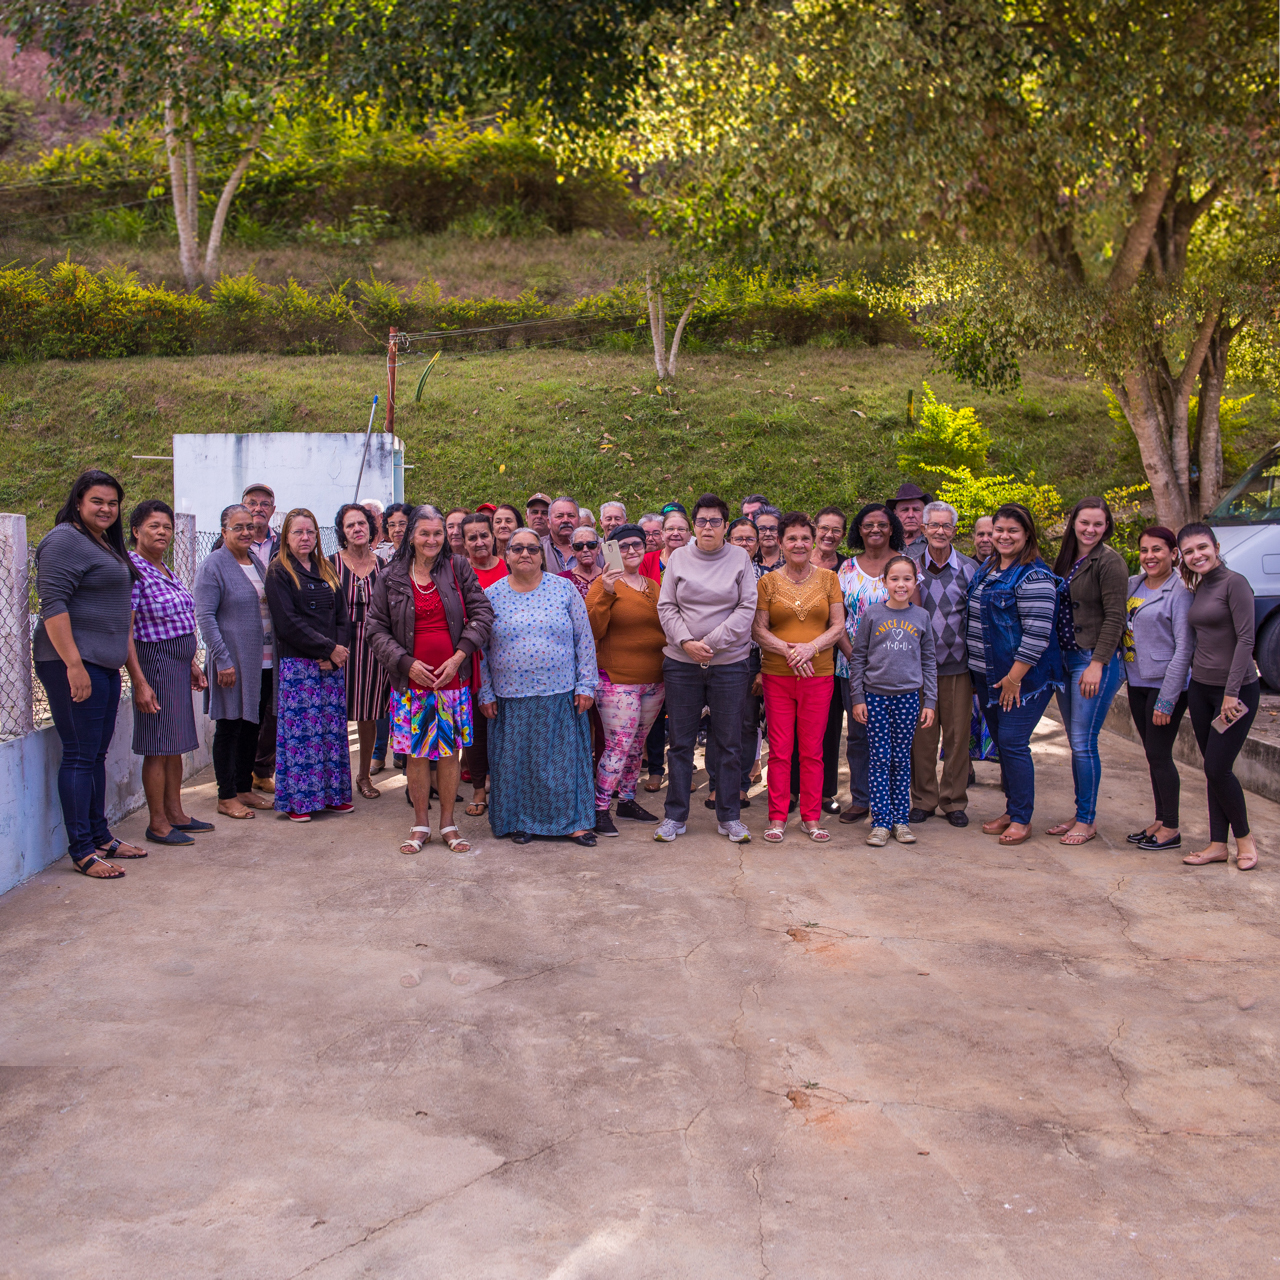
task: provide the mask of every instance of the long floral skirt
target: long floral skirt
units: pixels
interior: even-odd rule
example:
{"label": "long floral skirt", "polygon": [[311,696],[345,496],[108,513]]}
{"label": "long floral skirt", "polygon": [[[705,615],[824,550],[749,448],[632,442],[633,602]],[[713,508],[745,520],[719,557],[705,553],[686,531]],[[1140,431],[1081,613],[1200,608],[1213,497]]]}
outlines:
{"label": "long floral skirt", "polygon": [[322,810],[328,805],[350,803],[352,794],[345,677],[342,669],[321,672],[318,661],[283,657],[279,665],[275,810],[306,813]]}

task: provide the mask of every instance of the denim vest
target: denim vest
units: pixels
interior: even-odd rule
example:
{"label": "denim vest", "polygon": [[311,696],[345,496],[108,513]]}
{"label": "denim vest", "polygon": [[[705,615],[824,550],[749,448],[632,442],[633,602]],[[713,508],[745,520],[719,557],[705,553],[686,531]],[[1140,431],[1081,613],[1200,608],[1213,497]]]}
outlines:
{"label": "denim vest", "polygon": [[[1013,566],[1002,573],[983,566],[969,583],[968,594],[971,608],[974,591],[987,579],[991,579],[981,598],[981,615],[985,676],[989,692],[988,705],[996,705],[1000,694],[994,685],[1010,671],[1023,636],[1015,592],[1017,587],[1032,574],[1044,575],[1056,583],[1057,579],[1044,561],[1038,557],[1032,564]],[[1055,624],[1050,630],[1049,643],[1036,664],[1024,675],[1021,686],[1022,696],[1027,699],[1047,689],[1054,691],[1061,690],[1065,684],[1064,664]]]}

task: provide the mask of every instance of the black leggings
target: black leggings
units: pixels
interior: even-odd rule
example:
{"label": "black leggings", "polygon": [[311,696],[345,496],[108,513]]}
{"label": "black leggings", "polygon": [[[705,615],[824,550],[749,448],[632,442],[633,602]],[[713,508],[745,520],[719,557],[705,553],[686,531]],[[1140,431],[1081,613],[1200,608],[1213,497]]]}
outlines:
{"label": "black leggings", "polygon": [[1184,691],[1175,703],[1169,725],[1155,725],[1152,721],[1160,689],[1129,685],[1128,696],[1133,722],[1143,744],[1148,764],[1154,798],[1156,820],[1172,831],[1179,828],[1180,777],[1173,759],[1173,751],[1179,729],[1187,708],[1188,696]]}
{"label": "black leggings", "polygon": [[243,719],[217,719],[212,749],[212,760],[220,801],[233,799],[239,794],[251,791],[258,750],[260,724],[265,714],[273,709],[273,671],[266,668],[262,671],[258,721]]}
{"label": "black leggings", "polygon": [[1243,790],[1231,769],[1243,746],[1259,706],[1261,685],[1257,679],[1240,689],[1238,697],[1248,710],[1221,734],[1211,727],[1211,722],[1220,714],[1225,688],[1204,685],[1192,679],[1188,692],[1188,708],[1196,738],[1204,758],[1210,825],[1210,840],[1215,843],[1226,843],[1229,828],[1238,839],[1249,834],[1248,816]]}

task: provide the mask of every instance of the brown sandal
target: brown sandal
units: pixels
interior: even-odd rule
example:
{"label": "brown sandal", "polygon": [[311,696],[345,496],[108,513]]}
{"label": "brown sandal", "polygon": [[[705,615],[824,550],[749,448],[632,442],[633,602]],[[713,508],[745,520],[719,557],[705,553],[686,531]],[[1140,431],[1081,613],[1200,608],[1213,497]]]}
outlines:
{"label": "brown sandal", "polygon": [[986,834],[999,835],[1009,827],[1012,823],[1012,819],[1006,814],[996,819],[983,823],[981,829]]}
{"label": "brown sandal", "polygon": [[373,786],[370,780],[367,778],[356,778],[356,786],[360,794],[367,799],[375,799],[380,797],[381,793],[377,788]]}

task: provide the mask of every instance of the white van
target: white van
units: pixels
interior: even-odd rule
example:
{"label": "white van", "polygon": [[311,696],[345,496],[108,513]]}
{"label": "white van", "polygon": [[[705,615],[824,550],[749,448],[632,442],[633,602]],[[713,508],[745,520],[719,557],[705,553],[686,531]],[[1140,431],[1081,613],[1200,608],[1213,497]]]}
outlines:
{"label": "white van", "polygon": [[1263,679],[1273,689],[1280,689],[1280,444],[1275,445],[1250,467],[1217,507],[1204,520],[1213,528],[1228,566],[1246,577],[1254,591],[1256,628],[1255,657]]}

